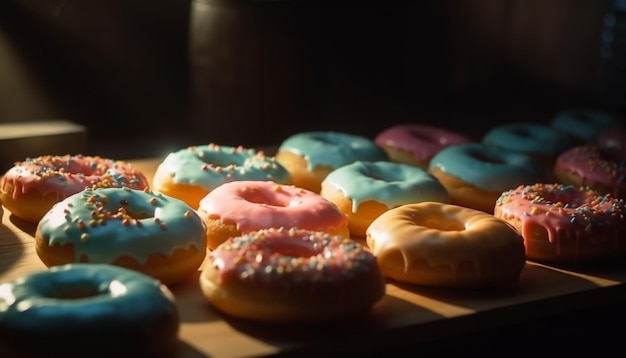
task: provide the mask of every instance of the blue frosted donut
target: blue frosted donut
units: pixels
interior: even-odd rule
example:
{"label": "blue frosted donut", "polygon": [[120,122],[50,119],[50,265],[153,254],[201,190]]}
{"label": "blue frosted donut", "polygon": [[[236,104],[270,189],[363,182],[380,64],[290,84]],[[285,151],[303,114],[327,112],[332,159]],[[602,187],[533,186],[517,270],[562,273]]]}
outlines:
{"label": "blue frosted donut", "polygon": [[580,140],[587,143],[591,143],[595,141],[599,135],[609,128],[618,127],[622,125],[618,117],[609,113],[598,110],[586,109],[579,110],[568,110],[558,113],[552,120],[550,124],[551,126]]}
{"label": "blue frosted donut", "polygon": [[450,196],[450,203],[492,213],[497,199],[503,191],[516,187],[521,184],[533,184],[547,181],[548,174],[543,164],[529,155],[494,146],[481,143],[469,143],[451,146],[442,150],[431,159],[429,170],[446,188]]}
{"label": "blue frosted donut", "polygon": [[173,350],[176,346],[179,327],[179,317],[173,294],[160,281],[135,271],[107,264],[68,264],[32,273],[0,285],[0,350],[5,357],[43,356],[87,357],[98,356],[151,356]]}
{"label": "blue frosted donut", "polygon": [[544,158],[554,158],[563,152],[573,147],[577,144],[574,138],[567,134],[553,127],[543,124],[528,122],[520,122],[497,126],[488,131],[483,138],[482,142],[486,144],[494,145],[518,152],[533,155]]}
{"label": "blue frosted donut", "polygon": [[372,140],[366,137],[341,132],[323,131],[313,131],[294,134],[283,141],[279,147],[275,159],[290,172],[293,185],[319,193],[321,189],[321,183],[329,172],[339,167],[358,161],[378,161],[389,160],[387,153]]}
{"label": "blue frosted donut", "polygon": [[358,161],[338,168],[329,173],[322,183],[321,196],[334,203],[348,217],[348,224],[351,235],[360,237],[364,237],[368,226],[374,219],[387,210],[405,204],[431,201],[447,203],[449,199],[447,191],[438,180],[424,169],[416,166],[388,161],[368,162]]}

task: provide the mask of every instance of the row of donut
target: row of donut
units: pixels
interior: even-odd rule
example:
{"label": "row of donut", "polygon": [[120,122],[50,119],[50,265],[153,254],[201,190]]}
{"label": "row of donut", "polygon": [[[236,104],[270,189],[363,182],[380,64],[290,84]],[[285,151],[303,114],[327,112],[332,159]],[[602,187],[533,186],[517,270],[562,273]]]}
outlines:
{"label": "row of donut", "polygon": [[[75,279],[59,278],[52,282],[66,282],[83,293],[64,293],[68,296],[92,296],[123,297],[135,292],[125,279],[94,278],[90,264],[104,262],[142,272],[172,285],[196,272],[210,249],[207,263],[200,276],[200,285],[207,299],[220,310],[239,317],[271,321],[327,319],[365,311],[383,297],[385,289],[383,276],[409,283],[440,286],[471,286],[516,281],[530,253],[538,252],[536,259],[596,260],[624,254],[624,201],[586,187],[546,183],[539,180],[519,181],[500,192],[488,212],[450,203],[450,189],[432,173],[416,165],[394,163],[390,155],[366,139],[344,133],[298,133],[281,144],[275,158],[251,149],[211,145],[190,147],[168,155],[159,166],[151,184],[128,163],[95,157],[77,156],[31,158],[17,164],[3,176],[0,197],[11,214],[36,224],[36,250],[43,262],[53,269],[3,286],[4,302],[13,316],[10,325],[0,313],[0,326],[14,332],[11,339],[32,328],[21,321],[24,301],[53,296],[64,284],[39,286],[52,275],[69,273]],[[523,155],[507,153],[503,158],[484,151],[482,142],[479,150],[472,149],[462,162],[487,158],[485,166],[533,162]],[[343,152],[350,153],[373,153],[373,157],[356,157],[334,165]],[[84,320],[87,311],[70,304],[66,314],[78,314]],[[366,237],[367,248],[347,238],[351,235]],[[439,150],[433,158],[449,149],[477,143],[458,143]],[[49,310],[60,302],[43,300],[37,303]],[[82,287],[81,282],[94,287],[106,287],[105,292]],[[458,164],[438,165],[441,172]],[[74,326],[77,332],[91,332],[83,326]],[[413,185],[422,197],[410,196]],[[379,204],[387,196],[395,204]],[[354,195],[344,189],[354,184]],[[34,316],[29,321],[40,321],[44,316]],[[535,233],[546,227],[544,237]]]}

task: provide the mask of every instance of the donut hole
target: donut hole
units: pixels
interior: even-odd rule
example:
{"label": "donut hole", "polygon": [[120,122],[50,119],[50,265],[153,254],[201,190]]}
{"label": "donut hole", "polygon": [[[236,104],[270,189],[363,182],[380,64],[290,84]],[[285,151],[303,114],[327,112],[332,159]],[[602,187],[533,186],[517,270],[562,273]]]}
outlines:
{"label": "donut hole", "polygon": [[441,217],[436,218],[430,218],[426,219],[422,225],[431,229],[442,231],[463,231],[466,229],[464,224],[461,222],[453,220],[445,219]]}
{"label": "donut hole", "polygon": [[44,293],[45,297],[53,299],[70,300],[75,300],[99,296],[102,292],[97,284],[91,280],[80,279],[64,284],[58,284],[49,291]]}
{"label": "donut hole", "polygon": [[[280,207],[286,207],[290,204],[279,199],[275,192],[267,192],[263,190],[246,190],[241,193],[241,198],[251,203],[255,204],[271,206]],[[292,202],[297,202],[298,198],[296,196]]]}
{"label": "donut hole", "polygon": [[[411,136],[412,137],[420,141],[431,143],[438,143],[442,142],[442,141],[427,135],[417,129],[410,129],[409,132]],[[445,138],[442,139],[444,139],[442,144],[446,143]]]}
{"label": "donut hole", "polygon": [[486,163],[497,164],[506,164],[508,163],[500,158],[499,158],[489,155],[485,152],[476,151],[474,152],[468,153],[470,157],[480,162]]}
{"label": "donut hole", "polygon": [[512,133],[517,136],[521,138],[532,138],[534,137],[534,133],[529,130],[530,129],[524,128],[514,128],[513,130],[512,128]]}
{"label": "donut hole", "polygon": [[577,208],[581,206],[589,205],[589,196],[585,193],[577,190],[575,191],[569,192],[566,194],[562,192],[556,191],[546,191],[541,193],[541,197],[542,201],[549,205],[562,206],[569,208]]}
{"label": "donut hole", "polygon": [[272,255],[293,257],[304,258],[311,257],[315,256],[319,254],[319,250],[310,242],[296,239],[292,238],[286,239],[276,239],[268,241],[268,246]]}

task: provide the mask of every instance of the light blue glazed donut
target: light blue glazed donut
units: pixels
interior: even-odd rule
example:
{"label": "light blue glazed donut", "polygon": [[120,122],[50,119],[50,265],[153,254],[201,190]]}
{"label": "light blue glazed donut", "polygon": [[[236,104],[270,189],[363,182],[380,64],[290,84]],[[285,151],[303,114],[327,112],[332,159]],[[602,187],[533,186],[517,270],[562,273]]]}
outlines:
{"label": "light blue glazed donut", "polygon": [[[543,164],[529,155],[494,146],[481,143],[468,143],[447,147],[435,155],[430,162],[429,171],[439,179],[449,192],[451,203],[492,213],[497,199],[503,191],[516,187],[521,184],[533,184],[546,181],[548,177],[547,171]],[[473,191],[469,186],[478,189]]]}
{"label": "light blue glazed donut", "polygon": [[483,143],[497,146],[518,152],[532,155],[536,155],[547,158],[554,158],[563,152],[573,147],[577,144],[576,140],[570,135],[553,127],[543,124],[528,122],[519,122],[496,126],[489,130],[482,139]]}
{"label": "light blue glazed donut", "polygon": [[[444,186],[432,175],[424,169],[412,165],[386,161],[367,162],[359,161],[340,167],[330,172],[322,183],[321,195],[338,206],[347,216],[351,235],[365,237],[366,229],[372,221],[386,210],[405,204],[432,201],[445,203],[449,201],[448,193]],[[370,205],[367,209],[361,205],[368,202],[374,202],[382,205],[375,207]]]}
{"label": "light blue glazed donut", "polygon": [[598,137],[602,133],[610,128],[622,126],[619,117],[610,113],[598,110],[588,109],[582,109],[578,110],[567,110],[559,112],[552,120],[550,125],[559,130],[587,143],[593,143]]}
{"label": "light blue glazed donut", "polygon": [[[325,131],[311,131],[294,134],[283,141],[279,147],[275,159],[284,166],[290,172],[293,185],[319,193],[321,189],[321,183],[329,172],[344,165],[359,161],[384,161],[389,160],[389,155],[370,138],[341,132]],[[304,164],[294,161],[293,157],[299,158]]]}
{"label": "light blue glazed donut", "polygon": [[148,356],[170,350],[176,345],[179,326],[179,315],[173,294],[160,281],[135,271],[107,264],[67,264],[32,273],[0,285],[0,352],[8,357],[37,356],[121,356],[127,353],[143,356]]}

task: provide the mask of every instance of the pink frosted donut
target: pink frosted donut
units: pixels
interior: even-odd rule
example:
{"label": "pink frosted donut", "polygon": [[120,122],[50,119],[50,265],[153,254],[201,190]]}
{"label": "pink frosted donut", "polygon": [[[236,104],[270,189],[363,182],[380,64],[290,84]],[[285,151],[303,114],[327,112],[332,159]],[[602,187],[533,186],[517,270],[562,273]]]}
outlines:
{"label": "pink frosted donut", "polygon": [[432,126],[419,124],[410,124],[408,123],[391,126],[380,133],[375,137],[375,143],[385,150],[392,161],[418,166],[427,169],[431,158],[442,149],[450,145],[470,142],[470,139],[460,134],[440,128]]}
{"label": "pink frosted donut", "polygon": [[573,148],[561,154],[557,159],[554,169],[554,174],[559,183],[577,186],[587,186],[597,191],[602,194],[610,194],[616,197],[626,198],[626,157],[619,151],[606,148],[602,148],[596,145],[582,145]]}
{"label": "pink frosted donut", "polygon": [[209,193],[200,201],[198,211],[207,226],[207,246],[212,250],[230,237],[238,236],[253,231],[269,228],[290,228],[295,227],[302,229],[327,232],[333,235],[341,235],[345,237],[350,237],[347,217],[338,209],[336,205],[314,192],[291,185],[280,184],[270,181],[238,181],[223,184]]}
{"label": "pink frosted donut", "polygon": [[624,215],[626,210],[625,201],[581,187],[557,184],[535,184],[518,187],[504,192],[495,205],[494,216],[509,222],[519,231],[524,239],[527,259],[563,263],[579,263],[614,258],[626,252],[626,219]]}
{"label": "pink frosted donut", "polygon": [[95,188],[124,187],[141,190],[149,188],[149,183],[144,174],[137,170],[129,163],[97,156],[69,155],[58,156],[46,155],[18,162],[3,175],[0,185],[0,199],[8,210],[15,216],[28,222],[36,224],[53,205],[62,200],[89,187]]}
{"label": "pink frosted donut", "polygon": [[294,229],[267,229],[228,239],[209,255],[199,280],[203,294],[212,305],[221,311],[236,317],[271,322],[289,322],[322,321],[365,313],[372,306],[385,295],[384,279],[374,256],[365,246],[345,237],[329,235],[328,233]]}

